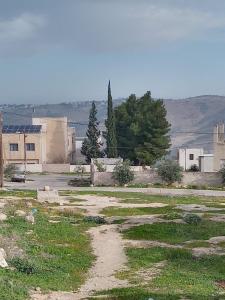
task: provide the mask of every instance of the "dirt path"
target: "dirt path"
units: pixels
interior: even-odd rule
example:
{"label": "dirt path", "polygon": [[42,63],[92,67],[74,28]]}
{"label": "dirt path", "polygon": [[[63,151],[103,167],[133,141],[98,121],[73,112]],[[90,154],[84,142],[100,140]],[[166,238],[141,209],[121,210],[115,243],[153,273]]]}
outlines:
{"label": "dirt path", "polygon": [[[87,297],[92,295],[96,291],[101,291],[114,288],[125,287],[129,284],[126,280],[120,280],[115,277],[115,273],[124,268],[126,261],[126,256],[124,252],[124,244],[121,236],[118,230],[118,225],[115,224],[111,225],[104,225],[91,228],[89,232],[92,239],[92,248],[96,257],[96,260],[93,266],[90,270],[87,280],[77,293],[56,292],[44,295],[39,293],[32,294],[32,300],[74,300],[87,299]],[[86,209],[88,215],[99,215],[99,212],[104,208],[110,206],[110,203],[114,205],[118,204],[118,199],[114,198],[101,197],[97,196],[88,196],[81,196],[86,201],[82,204],[82,208]],[[74,203],[74,207],[80,207],[78,203]],[[128,204],[129,208],[130,204]]]}

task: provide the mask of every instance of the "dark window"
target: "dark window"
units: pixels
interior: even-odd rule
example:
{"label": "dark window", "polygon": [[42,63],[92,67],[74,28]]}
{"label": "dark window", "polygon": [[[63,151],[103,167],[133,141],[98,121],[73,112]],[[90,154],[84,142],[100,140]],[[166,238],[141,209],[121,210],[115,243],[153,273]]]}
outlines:
{"label": "dark window", "polygon": [[194,154],[190,154],[189,156],[189,160],[194,160]]}
{"label": "dark window", "polygon": [[10,151],[18,151],[18,144],[16,143],[10,143]]}
{"label": "dark window", "polygon": [[35,144],[33,143],[27,143],[26,146],[26,151],[35,151]]}

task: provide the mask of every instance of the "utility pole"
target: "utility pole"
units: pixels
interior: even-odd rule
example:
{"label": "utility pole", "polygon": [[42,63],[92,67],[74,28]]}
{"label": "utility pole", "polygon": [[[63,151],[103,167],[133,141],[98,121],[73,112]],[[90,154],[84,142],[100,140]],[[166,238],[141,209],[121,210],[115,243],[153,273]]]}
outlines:
{"label": "utility pole", "polygon": [[3,119],[2,112],[0,112],[0,187],[1,189],[4,185],[4,178],[3,180],[4,174],[3,157],[3,143],[2,139],[3,123]]}

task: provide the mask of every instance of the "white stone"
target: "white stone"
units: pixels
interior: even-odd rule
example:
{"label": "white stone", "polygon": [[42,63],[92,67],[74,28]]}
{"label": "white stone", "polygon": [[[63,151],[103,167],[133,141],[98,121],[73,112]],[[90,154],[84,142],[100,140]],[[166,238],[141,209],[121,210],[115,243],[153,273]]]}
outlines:
{"label": "white stone", "polygon": [[26,212],[22,210],[17,210],[15,213],[16,216],[21,217],[25,217],[26,216]]}
{"label": "white stone", "polygon": [[7,220],[7,215],[6,215],[2,213],[0,213],[0,221],[4,221]]}
{"label": "white stone", "polygon": [[31,214],[33,213],[29,213],[25,218],[27,222],[34,224],[35,220],[33,215]]}
{"label": "white stone", "polygon": [[49,186],[45,186],[44,189],[44,191],[50,191],[50,187]]}
{"label": "white stone", "polygon": [[8,265],[5,259],[6,259],[6,253],[4,249],[2,248],[0,248],[0,267],[5,268],[9,267],[8,266]]}

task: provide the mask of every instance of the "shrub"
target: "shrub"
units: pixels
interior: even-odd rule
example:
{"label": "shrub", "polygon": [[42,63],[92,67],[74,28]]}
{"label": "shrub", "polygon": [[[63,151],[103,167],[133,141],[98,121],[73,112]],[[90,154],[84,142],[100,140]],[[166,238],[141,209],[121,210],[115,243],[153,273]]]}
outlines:
{"label": "shrub", "polygon": [[134,178],[134,174],[131,170],[130,163],[127,159],[126,161],[118,163],[115,167],[113,171],[113,177],[121,186],[130,183]]}
{"label": "shrub", "polygon": [[170,212],[165,215],[164,214],[164,219],[169,220],[173,220],[182,218],[182,215],[180,213],[173,211],[175,212]]}
{"label": "shrub", "polygon": [[4,173],[5,177],[9,178],[14,175],[17,171],[18,169],[16,165],[14,164],[8,164],[4,169]]}
{"label": "shrub", "polygon": [[188,171],[193,172],[199,172],[200,171],[199,167],[195,164],[191,166]]}
{"label": "shrub", "polygon": [[163,161],[159,164],[157,172],[158,174],[161,178],[164,181],[168,184],[170,185],[175,182],[181,182],[181,180],[183,176],[182,172],[183,170],[176,161],[170,160],[166,160],[164,161]]}
{"label": "shrub", "polygon": [[30,274],[38,273],[38,267],[32,262],[26,259],[20,258],[16,257],[18,258],[13,258],[10,263],[11,263],[12,266],[16,268],[18,272],[24,273],[29,275]]}
{"label": "shrub", "polygon": [[186,214],[183,219],[186,223],[190,224],[197,225],[200,223],[201,223],[202,219],[201,217],[195,214]]}
{"label": "shrub", "polygon": [[223,183],[225,183],[225,166],[224,166],[220,169],[219,173],[220,172],[222,179]]}
{"label": "shrub", "polygon": [[105,172],[106,170],[106,168],[105,168],[103,163],[99,162],[96,160],[95,159],[94,163],[96,167],[98,172]]}
{"label": "shrub", "polygon": [[98,216],[88,216],[84,218],[84,221],[87,222],[98,224],[106,224],[106,221],[104,217]]}

